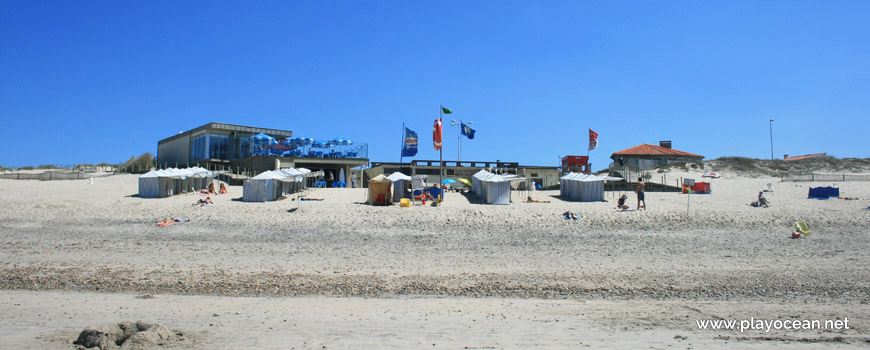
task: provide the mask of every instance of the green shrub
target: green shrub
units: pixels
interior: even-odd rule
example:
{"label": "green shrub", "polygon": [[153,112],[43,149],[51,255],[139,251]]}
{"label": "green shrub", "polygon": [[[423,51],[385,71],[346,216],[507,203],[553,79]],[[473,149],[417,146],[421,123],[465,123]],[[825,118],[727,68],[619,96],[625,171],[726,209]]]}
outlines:
{"label": "green shrub", "polygon": [[132,173],[145,173],[151,170],[154,166],[154,155],[150,153],[144,153],[138,157],[131,157],[125,162],[120,165],[121,171]]}

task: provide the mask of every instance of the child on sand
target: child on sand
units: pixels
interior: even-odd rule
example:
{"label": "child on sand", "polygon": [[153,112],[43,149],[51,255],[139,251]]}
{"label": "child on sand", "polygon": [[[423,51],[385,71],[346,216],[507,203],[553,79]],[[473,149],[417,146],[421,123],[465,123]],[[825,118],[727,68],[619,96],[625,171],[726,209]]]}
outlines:
{"label": "child on sand", "polygon": [[616,206],[620,209],[625,210],[629,209],[629,206],[625,205],[626,199],[627,201],[627,197],[624,193],[618,200],[618,205]]}

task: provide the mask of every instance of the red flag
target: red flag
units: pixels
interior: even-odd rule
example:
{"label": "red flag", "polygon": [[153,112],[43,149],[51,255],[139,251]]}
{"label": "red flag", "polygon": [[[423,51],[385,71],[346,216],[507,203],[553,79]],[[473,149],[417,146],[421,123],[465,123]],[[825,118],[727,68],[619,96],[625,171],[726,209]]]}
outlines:
{"label": "red flag", "polygon": [[589,130],[589,150],[593,150],[597,147],[598,143],[597,139],[598,139],[599,134],[595,132],[590,129]]}
{"label": "red flag", "polygon": [[433,141],[435,150],[440,150],[442,146],[442,122],[440,118],[436,119],[434,124],[433,131]]}

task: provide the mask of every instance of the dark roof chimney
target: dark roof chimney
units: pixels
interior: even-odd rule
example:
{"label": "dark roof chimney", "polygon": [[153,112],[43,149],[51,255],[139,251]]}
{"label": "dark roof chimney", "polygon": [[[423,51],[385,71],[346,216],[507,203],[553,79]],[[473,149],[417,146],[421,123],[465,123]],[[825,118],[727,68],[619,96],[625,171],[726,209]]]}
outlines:
{"label": "dark roof chimney", "polygon": [[665,147],[663,148],[671,149],[672,147],[672,142],[670,141],[660,141],[660,147]]}

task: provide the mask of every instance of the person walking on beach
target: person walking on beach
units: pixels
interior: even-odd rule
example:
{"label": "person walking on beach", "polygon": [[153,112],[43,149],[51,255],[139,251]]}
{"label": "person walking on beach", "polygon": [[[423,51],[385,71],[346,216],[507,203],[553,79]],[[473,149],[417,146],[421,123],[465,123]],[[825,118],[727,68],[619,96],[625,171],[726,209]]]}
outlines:
{"label": "person walking on beach", "polygon": [[352,188],[355,188],[356,183],[356,179],[357,179],[355,172],[353,175],[352,173],[351,182]]}
{"label": "person walking on beach", "polygon": [[[638,211],[641,207],[646,210],[644,195],[645,184],[642,177],[638,177],[638,184],[637,184],[635,192],[637,193],[637,207]],[[641,202],[643,202],[643,205],[641,206]]]}

